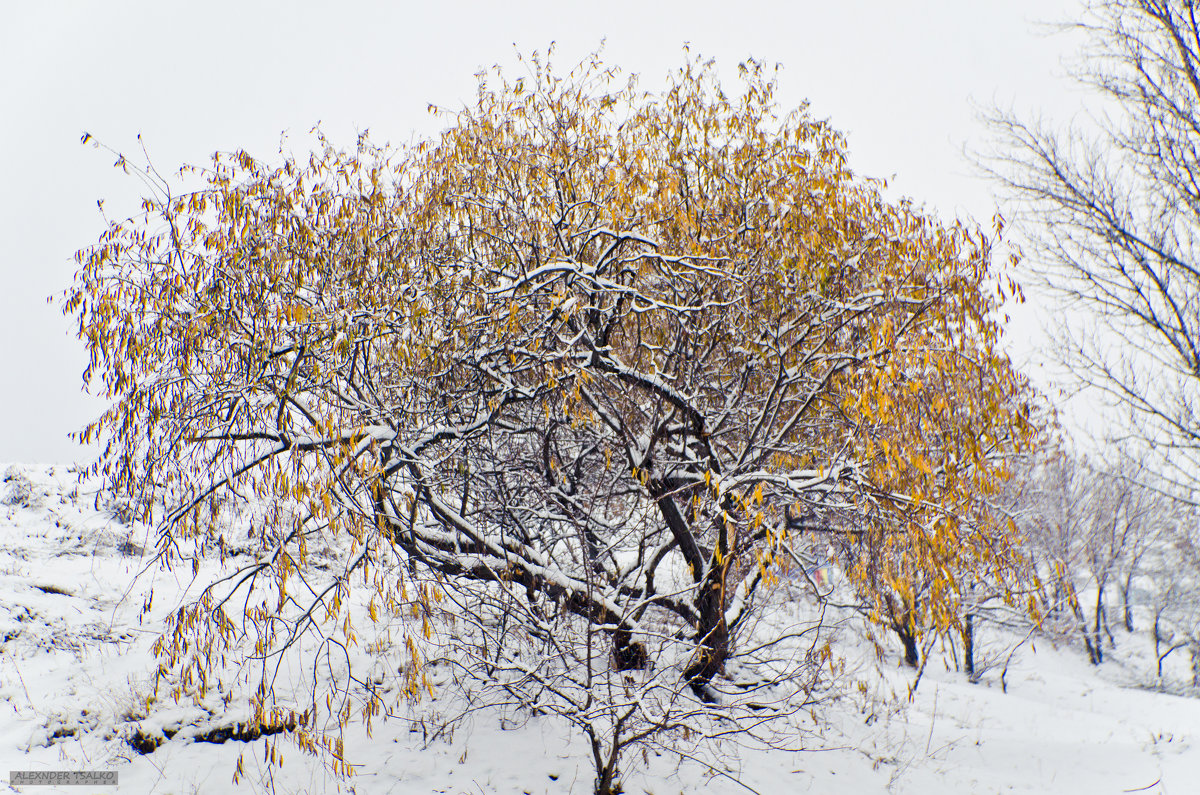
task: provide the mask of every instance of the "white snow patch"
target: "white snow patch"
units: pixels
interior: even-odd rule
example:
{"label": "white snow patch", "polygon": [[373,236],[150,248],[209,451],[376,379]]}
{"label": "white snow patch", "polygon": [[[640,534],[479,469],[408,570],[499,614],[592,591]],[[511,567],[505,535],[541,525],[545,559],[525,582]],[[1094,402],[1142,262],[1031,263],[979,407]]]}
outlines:
{"label": "white snow patch", "polygon": [[[153,686],[153,661],[149,649],[165,611],[191,587],[190,577],[154,571],[155,607],[141,616],[151,574],[135,581],[150,542],[145,527],[123,524],[96,499],[95,485],[79,487],[67,468],[0,466],[0,723],[0,754],[10,770],[118,770],[121,793],[215,793],[263,789],[269,774],[277,792],[427,793],[590,793],[592,772],[586,744],[566,727],[547,716],[519,720],[482,710],[453,728],[430,717],[403,714],[376,721],[371,737],[356,723],[346,734],[348,757],[359,765],[356,777],[339,783],[320,761],[283,742],[284,765],[269,771],[261,765],[265,741],[194,742],[197,735],[244,719],[245,694],[232,693],[197,706],[158,702],[144,715],[142,698]],[[794,727],[801,753],[730,748],[713,769],[653,753],[630,762],[624,784],[628,794],[781,792],[1010,793],[1194,792],[1200,779],[1200,701],[1154,691],[1152,643],[1144,634],[1122,634],[1106,665],[1093,668],[1078,649],[1055,648],[1045,639],[1022,646],[1007,674],[1004,693],[995,667],[976,685],[936,657],[930,661],[911,701],[906,697],[915,674],[897,665],[895,649],[879,664],[869,643],[850,640],[840,646],[845,696],[817,707],[816,717]],[[139,754],[126,740],[136,730],[163,740],[153,753]],[[445,683],[431,706],[453,708],[448,671],[435,677]],[[247,778],[239,786],[230,782],[238,758],[243,752]],[[39,787],[37,793],[78,793],[79,787]],[[994,643],[1015,645],[1017,638],[991,637]],[[396,666],[379,665],[379,679]]]}

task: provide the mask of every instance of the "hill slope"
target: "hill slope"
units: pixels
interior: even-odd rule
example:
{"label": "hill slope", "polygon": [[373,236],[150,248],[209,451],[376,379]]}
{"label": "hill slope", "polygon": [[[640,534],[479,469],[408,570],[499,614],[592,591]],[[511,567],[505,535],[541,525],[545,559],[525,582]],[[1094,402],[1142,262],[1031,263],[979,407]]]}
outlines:
{"label": "hill slope", "polygon": [[[322,760],[281,742],[284,764],[271,770],[262,765],[267,739],[238,739],[244,694],[219,692],[199,706],[154,702],[146,713],[142,696],[152,691],[154,663],[150,648],[162,617],[217,564],[207,561],[194,581],[189,571],[163,572],[151,566],[146,528],[124,523],[66,469],[0,465],[0,755],[10,770],[117,770],[120,792],[176,793],[241,791],[390,793],[590,792],[592,772],[583,743],[547,718],[511,719],[485,710],[446,730],[427,710],[377,722],[370,737],[360,725],[347,734],[348,756],[359,765],[356,776],[340,782],[326,771]],[[1136,634],[1118,637],[1118,647],[1103,668],[1090,667],[1080,652],[1039,641],[1021,646],[1009,669],[1004,693],[996,669],[974,685],[935,655],[910,701],[913,672],[897,667],[895,650],[879,663],[871,646],[849,642],[843,647],[845,691],[796,731],[804,752],[728,748],[708,763],[652,756],[636,760],[624,782],[629,793],[721,792],[1072,793],[1187,793],[1200,791],[1200,700],[1154,692],[1147,638]],[[240,755],[247,771],[240,786],[230,781]],[[993,637],[992,649],[1016,647],[1019,638]],[[62,792],[86,793],[87,787],[62,787]],[[448,712],[450,688],[440,690]],[[54,793],[53,786],[22,790]]]}

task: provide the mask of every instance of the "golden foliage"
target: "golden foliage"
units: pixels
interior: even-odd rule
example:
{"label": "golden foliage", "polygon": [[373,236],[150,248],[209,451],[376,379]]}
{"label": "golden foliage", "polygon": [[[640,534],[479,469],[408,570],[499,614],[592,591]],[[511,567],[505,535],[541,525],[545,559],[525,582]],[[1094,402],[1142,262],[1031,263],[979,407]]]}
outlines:
{"label": "golden foliage", "polygon": [[[430,591],[383,574],[378,563],[394,553],[453,584],[474,581],[548,595],[565,613],[620,634],[656,610],[693,630],[697,661],[683,674],[701,689],[718,673],[744,613],[809,531],[842,537],[858,587],[880,611],[898,597],[923,627],[952,627],[964,576],[1016,588],[1022,573],[1015,532],[986,507],[1006,475],[1005,461],[1031,439],[1027,386],[998,348],[1000,301],[988,240],[976,228],[940,224],[849,171],[842,136],[801,109],[781,114],[774,101],[775,85],[758,62],[743,64],[741,93],[727,96],[709,64],[689,59],[662,94],[646,94],[593,57],[563,79],[536,57],[522,80],[482,77],[474,106],[448,115],[442,136],[399,150],[379,150],[362,135],[354,152],[339,152],[318,133],[318,152],[271,167],[242,152],[216,155],[195,192],[147,197],[142,216],[111,226],[97,245],[79,253],[79,278],[64,300],[92,357],[88,372],[113,404],[81,437],[107,443],[96,469],[150,517],[164,494],[161,550],[170,561],[181,540],[210,533],[230,493],[257,505],[264,550],[248,576],[271,579],[275,598],[236,609],[210,596],[177,614],[158,648],[165,669],[184,668],[204,688],[210,662],[254,635],[254,658],[265,658],[317,624],[348,646],[357,642],[347,602],[354,571],[377,590],[369,615],[413,613],[407,693],[426,689],[418,648],[432,636]],[[318,588],[308,546],[344,534],[352,540],[348,569]],[[666,588],[669,556],[679,556],[692,582]],[[319,594],[307,610],[294,609],[300,591]],[[314,702],[299,725],[313,726]]]}

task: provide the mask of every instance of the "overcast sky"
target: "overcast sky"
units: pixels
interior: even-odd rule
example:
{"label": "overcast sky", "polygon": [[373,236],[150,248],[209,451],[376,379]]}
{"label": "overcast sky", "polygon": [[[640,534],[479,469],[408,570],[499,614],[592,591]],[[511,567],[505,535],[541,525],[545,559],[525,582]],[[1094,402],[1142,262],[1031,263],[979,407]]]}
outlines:
{"label": "overcast sky", "polygon": [[[1061,64],[1079,42],[1038,27],[1037,22],[1068,20],[1078,9],[1071,0],[891,0],[687,2],[429,2],[146,2],[43,0],[8,4],[0,31],[0,412],[0,461],[68,463],[88,458],[65,438],[100,410],[100,402],[82,395],[83,347],[70,336],[70,324],[45,300],[71,283],[74,251],[93,242],[105,227],[95,202],[104,198],[106,214],[122,218],[137,209],[140,184],[112,168],[112,156],[79,143],[85,130],[114,149],[134,153],[140,133],[156,166],[166,173],[185,162],[204,163],[213,151],[240,148],[269,160],[285,131],[297,149],[317,121],[336,143],[353,146],[356,131],[369,128],[376,141],[400,141],[435,131],[428,104],[457,107],[473,98],[475,72],[556,41],[557,64],[573,64],[605,40],[604,60],[641,75],[641,87],[653,90],[681,62],[684,42],[731,70],[748,56],[782,64],[780,99],[789,106],[808,98],[813,112],[849,135],[851,166],[860,174],[891,178],[893,189],[947,218],[970,216],[987,226],[996,207],[991,186],[974,174],[962,151],[986,139],[976,110],[993,104],[1065,119],[1082,102]],[[1018,348],[1032,344],[1020,328]]]}

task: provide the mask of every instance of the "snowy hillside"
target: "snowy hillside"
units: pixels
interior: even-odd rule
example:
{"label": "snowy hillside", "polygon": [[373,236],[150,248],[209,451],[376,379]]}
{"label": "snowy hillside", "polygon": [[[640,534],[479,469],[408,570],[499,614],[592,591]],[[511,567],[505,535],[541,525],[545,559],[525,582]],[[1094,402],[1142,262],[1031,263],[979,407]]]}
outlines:
{"label": "snowy hillside", "polygon": [[[152,567],[146,527],[127,522],[67,469],[0,465],[0,754],[10,770],[117,770],[120,793],[175,793],[243,791],[392,793],[590,792],[593,771],[583,741],[547,716],[518,718],[482,711],[447,729],[434,718],[436,707],[376,721],[370,736],[356,723],[347,737],[347,757],[358,766],[356,776],[341,782],[328,773],[322,760],[281,741],[282,767],[262,765],[270,738],[251,738],[243,729],[245,694],[220,692],[198,705],[176,705],[165,699],[143,706],[155,680],[151,646],[164,615],[217,568],[217,559],[205,561],[194,581],[190,566],[167,572]],[[999,664],[974,685],[934,653],[910,701],[914,672],[898,665],[898,649],[890,648],[881,662],[868,644],[839,648],[838,693],[794,729],[800,753],[725,747],[717,765],[652,755],[631,760],[622,778],[628,793],[724,792],[1069,793],[1200,793],[1200,699],[1157,692],[1151,641],[1135,633],[1117,637],[1118,647],[1102,667],[1092,667],[1081,652],[1034,638],[1017,650],[1001,688]],[[1001,663],[1022,638],[985,637],[980,642]],[[434,670],[438,699],[451,699],[449,672]],[[1180,659],[1167,671],[1170,689],[1184,693]],[[240,756],[246,772],[238,785],[231,781]],[[6,791],[55,792],[56,787],[10,788]],[[85,793],[86,787],[62,787],[62,792]]]}

